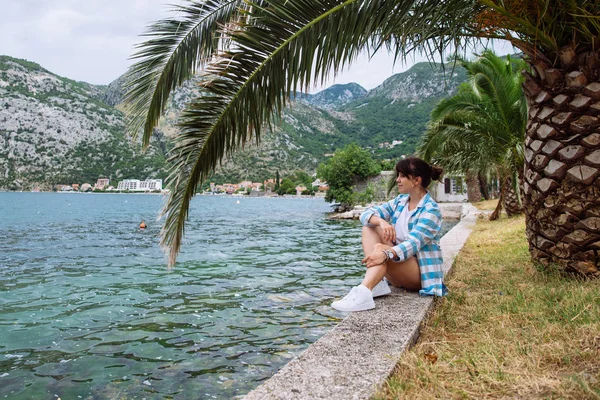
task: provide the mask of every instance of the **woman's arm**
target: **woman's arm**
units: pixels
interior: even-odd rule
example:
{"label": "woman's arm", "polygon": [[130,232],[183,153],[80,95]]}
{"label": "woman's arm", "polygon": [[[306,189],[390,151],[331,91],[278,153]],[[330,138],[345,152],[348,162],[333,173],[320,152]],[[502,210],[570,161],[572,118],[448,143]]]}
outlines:
{"label": "woman's arm", "polygon": [[381,218],[376,215],[372,215],[368,221],[371,226],[378,226],[381,228],[383,237],[381,238],[385,241],[394,242],[396,237],[396,232],[394,227],[384,219]]}
{"label": "woman's arm", "polygon": [[390,242],[394,241],[396,234],[394,227],[388,223],[392,216],[394,211],[395,199],[393,199],[379,206],[374,206],[369,208],[362,213],[360,217],[360,221],[364,226],[373,227],[379,226],[383,230],[383,235],[382,239]]}
{"label": "woman's arm", "polygon": [[360,219],[361,223],[365,226],[371,227],[378,226],[381,218],[382,220],[389,221],[394,213],[395,198],[383,204],[378,206],[374,206],[367,209],[361,214]]}

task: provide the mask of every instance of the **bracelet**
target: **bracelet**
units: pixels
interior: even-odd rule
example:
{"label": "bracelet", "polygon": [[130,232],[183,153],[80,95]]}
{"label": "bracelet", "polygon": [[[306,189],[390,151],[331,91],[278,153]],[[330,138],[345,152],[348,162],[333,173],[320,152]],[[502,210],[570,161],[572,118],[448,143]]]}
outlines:
{"label": "bracelet", "polygon": [[386,250],[382,250],[383,254],[384,252],[385,260],[382,262],[386,263],[390,259],[388,254]]}

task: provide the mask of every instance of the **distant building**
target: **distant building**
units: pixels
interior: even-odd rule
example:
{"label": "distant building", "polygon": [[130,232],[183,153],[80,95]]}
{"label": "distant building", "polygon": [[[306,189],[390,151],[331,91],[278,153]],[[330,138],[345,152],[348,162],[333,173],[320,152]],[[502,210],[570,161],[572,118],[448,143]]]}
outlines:
{"label": "distant building", "polygon": [[225,193],[230,194],[232,194],[236,192],[239,188],[239,187],[237,184],[225,183],[222,185],[222,189]]}
{"label": "distant building", "polygon": [[72,190],[77,191],[79,191],[80,185],[78,184],[73,184],[71,185],[72,189]]}
{"label": "distant building", "polygon": [[87,183],[85,183],[81,185],[80,191],[85,192],[91,191],[92,189],[92,188],[91,184]]}
{"label": "distant building", "polygon": [[298,196],[302,195],[302,192],[308,189],[305,186],[301,185],[300,185],[295,188],[296,190],[296,195]]}
{"label": "distant building", "polygon": [[250,181],[246,180],[239,183],[238,185],[240,188],[244,188],[247,189],[248,187],[252,187],[252,181]]}
{"label": "distant building", "polygon": [[467,191],[466,189],[465,180],[460,177],[452,176],[444,178],[443,183],[435,182],[432,186],[432,195],[437,202],[461,202],[468,201]]}
{"label": "distant building", "polygon": [[107,187],[109,186],[109,179],[105,178],[99,178],[94,186],[94,189],[103,190]]}
{"label": "distant building", "polygon": [[326,192],[329,188],[328,184],[327,183],[320,180],[321,179],[317,179],[311,184],[313,188],[317,187],[317,191],[324,192]]}
{"label": "distant building", "polygon": [[138,191],[144,192],[145,191],[162,191],[162,179],[147,179],[142,181],[135,179],[127,179],[118,182],[117,190]]}
{"label": "distant building", "polygon": [[264,189],[266,193],[271,193],[273,192],[276,185],[275,179],[271,178],[272,179],[264,180],[263,183]]}
{"label": "distant building", "polygon": [[133,191],[138,190],[139,185],[140,181],[135,179],[128,179],[124,180],[118,182],[117,190],[128,190]]}
{"label": "distant building", "polygon": [[160,179],[147,179],[145,180],[140,182],[140,190],[149,191],[161,191],[162,189],[162,180]]}

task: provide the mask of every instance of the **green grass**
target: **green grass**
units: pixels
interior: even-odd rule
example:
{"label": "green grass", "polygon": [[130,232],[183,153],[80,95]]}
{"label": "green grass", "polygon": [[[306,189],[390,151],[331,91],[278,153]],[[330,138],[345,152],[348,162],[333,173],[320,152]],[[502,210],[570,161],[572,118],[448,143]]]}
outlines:
{"label": "green grass", "polygon": [[436,300],[436,305],[423,327],[418,343],[402,357],[394,373],[376,399],[405,398],[410,399],[455,398],[600,399],[600,280],[585,280],[538,268],[530,261],[524,229],[524,217],[495,221],[479,220],[469,240],[457,258],[447,283],[450,289],[449,297]]}

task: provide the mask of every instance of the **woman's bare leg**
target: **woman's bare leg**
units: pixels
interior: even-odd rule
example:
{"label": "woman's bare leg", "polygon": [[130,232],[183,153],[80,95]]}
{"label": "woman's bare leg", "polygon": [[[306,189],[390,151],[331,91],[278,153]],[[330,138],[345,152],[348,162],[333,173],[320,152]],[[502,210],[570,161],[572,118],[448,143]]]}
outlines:
{"label": "woman's bare leg", "polygon": [[[420,271],[416,257],[413,257],[401,263],[397,263],[390,260],[385,264],[378,265],[367,269],[362,284],[372,290],[375,285],[385,276],[392,285],[397,286],[401,286],[409,290],[418,290],[421,288],[420,277]],[[363,227],[362,232],[362,245],[365,256],[369,255],[377,251],[388,249],[394,245],[391,241],[383,241],[381,227]]]}
{"label": "woman's bare leg", "polygon": [[[385,248],[389,248],[394,244],[390,241],[383,241],[382,229],[378,226],[374,227],[368,227],[364,226],[362,230],[362,245],[365,256],[371,255],[376,251],[381,251]],[[371,290],[385,276],[387,268],[387,264],[381,264],[367,269],[362,284]]]}
{"label": "woman's bare leg", "polygon": [[421,289],[420,269],[419,268],[417,258],[413,256],[403,262],[398,263],[388,262],[388,266],[385,278],[394,286],[400,286],[406,289],[415,291]]}

